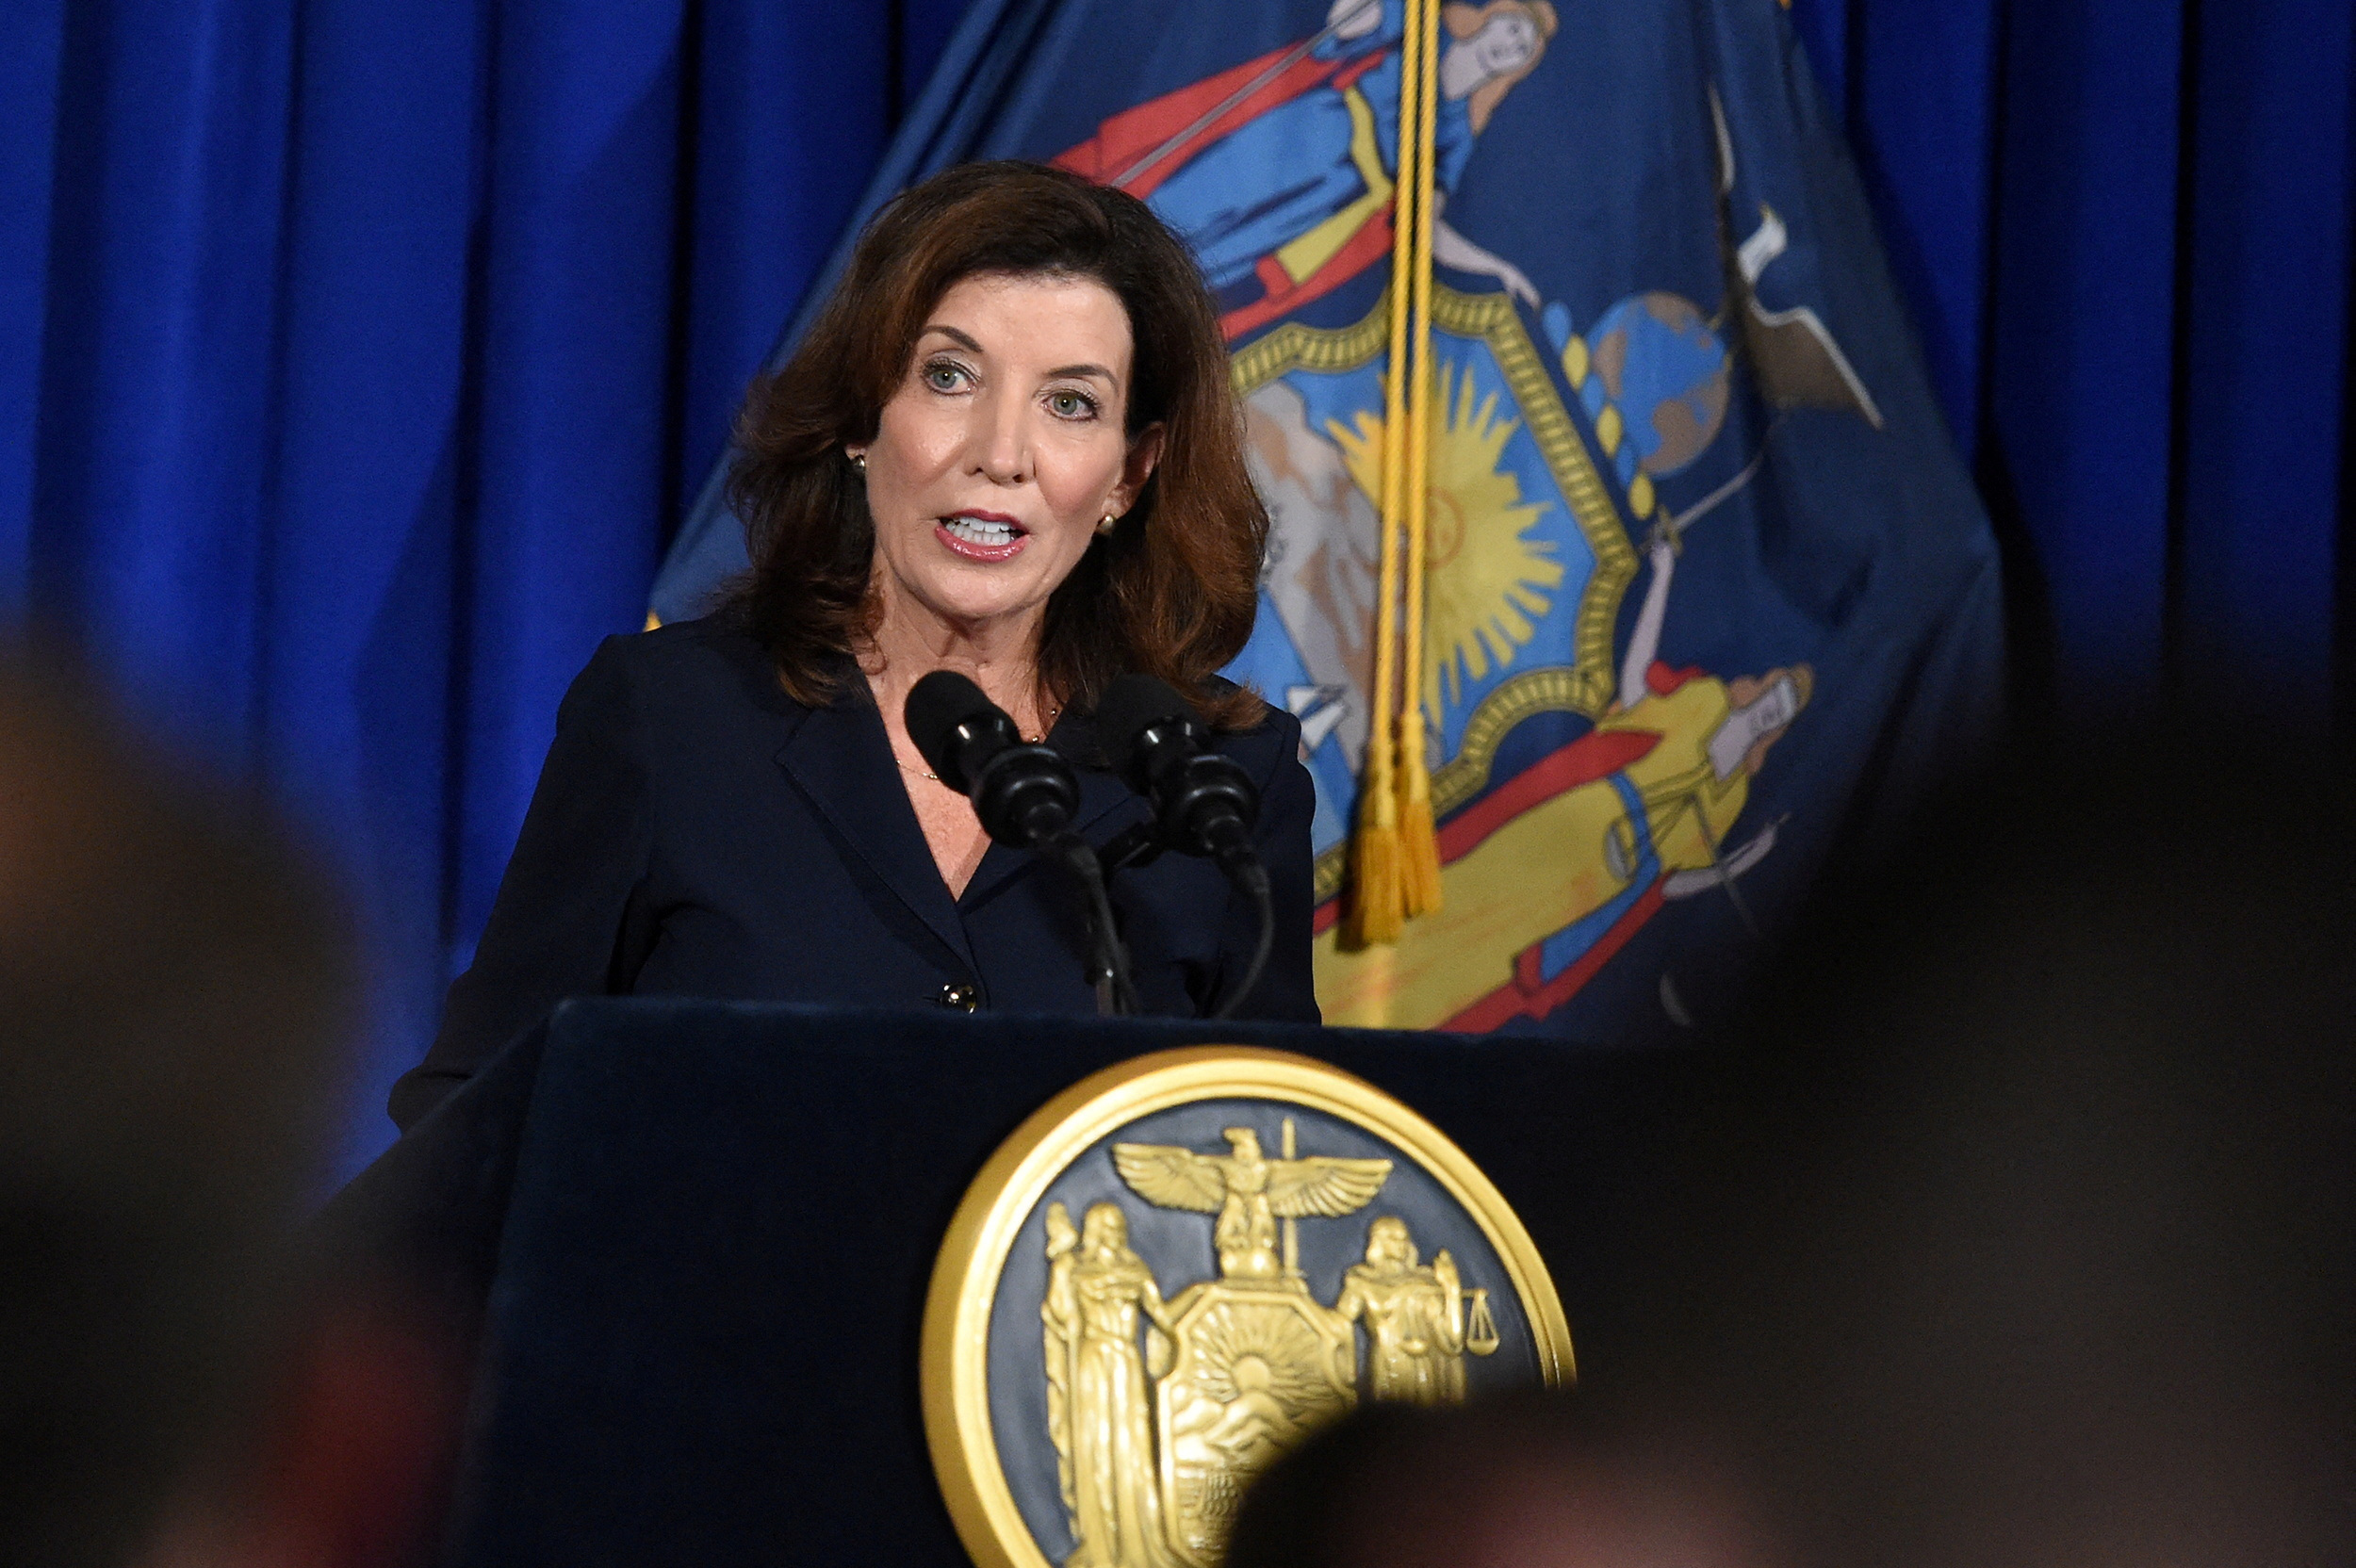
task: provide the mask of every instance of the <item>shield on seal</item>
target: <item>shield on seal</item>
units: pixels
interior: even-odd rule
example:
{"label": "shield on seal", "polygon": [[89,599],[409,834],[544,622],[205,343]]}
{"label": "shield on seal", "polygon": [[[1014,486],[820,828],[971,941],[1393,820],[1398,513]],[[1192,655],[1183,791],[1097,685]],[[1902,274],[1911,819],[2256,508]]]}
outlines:
{"label": "shield on seal", "polygon": [[1275,1458],[1356,1404],[1357,1355],[1355,1333],[1294,1279],[1274,1285],[1205,1282],[1173,1300],[1176,1352],[1155,1385],[1162,1479],[1171,1545],[1190,1560],[1208,1568],[1221,1557],[1245,1485]]}

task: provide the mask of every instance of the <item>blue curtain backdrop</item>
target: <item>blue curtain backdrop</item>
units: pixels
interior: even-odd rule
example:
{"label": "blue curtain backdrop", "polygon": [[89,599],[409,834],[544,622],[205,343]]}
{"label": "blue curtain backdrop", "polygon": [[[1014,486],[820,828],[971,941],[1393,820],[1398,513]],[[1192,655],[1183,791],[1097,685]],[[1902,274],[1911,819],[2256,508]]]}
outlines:
{"label": "blue curtain backdrop", "polygon": [[1956,436],[1975,463],[2012,574],[2012,649],[2022,694],[2060,714],[2174,696],[2320,727],[2350,719],[2346,529],[2356,512],[2356,411],[2349,402],[2351,214],[2356,212],[2356,46],[2347,0],[1797,0],[1793,13],[1827,94],[1841,110]]}
{"label": "blue curtain backdrop", "polygon": [[[601,635],[636,627],[663,547],[720,450],[736,395],[798,302],[964,7],[959,0],[660,0],[561,8],[467,0],[11,0],[0,53],[0,609],[79,640],[171,734],[285,796],[341,862],[366,910],[380,979],[350,1152],[356,1162],[383,1143],[382,1087],[419,1052],[488,904],[567,682]],[[1851,137],[1957,440],[1972,458],[2006,544],[2019,688],[2039,711],[2141,702],[2176,688],[2234,703],[2284,702],[2319,725],[2348,694],[2351,422],[2348,390],[2356,44],[2343,0],[1798,0],[1791,15]]]}
{"label": "blue curtain backdrop", "polygon": [[854,203],[958,8],[941,0],[654,0],[564,7],[442,0],[10,0],[0,45],[0,603],[83,643],[150,716],[187,744],[284,795],[338,859],[364,905],[379,981],[352,1123],[355,1161],[387,1140],[384,1088],[431,1037],[444,987],[484,916],[569,679],[602,635],[638,626],[667,527],[721,447],[733,402]]}

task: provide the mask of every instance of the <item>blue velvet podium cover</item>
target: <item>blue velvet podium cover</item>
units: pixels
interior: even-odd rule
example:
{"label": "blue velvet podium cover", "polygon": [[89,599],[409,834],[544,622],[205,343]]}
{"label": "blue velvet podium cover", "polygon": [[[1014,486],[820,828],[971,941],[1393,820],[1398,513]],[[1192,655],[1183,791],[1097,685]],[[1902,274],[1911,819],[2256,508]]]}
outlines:
{"label": "blue velvet podium cover", "polygon": [[1659,1130],[1694,1068],[1677,1054],[1584,1050],[1554,1042],[1206,1022],[858,1011],[650,1000],[570,1002],[414,1130],[339,1200],[332,1221],[390,1266],[426,1269],[483,1295],[483,1351],[444,1561],[474,1568],[610,1564],[965,1564],[925,1447],[918,1364],[926,1289],[952,1217],[977,1170],[1033,1111],[1092,1072],[1150,1052],[1203,1042],[1279,1047],[1360,1076],[1435,1125],[1487,1176],[1522,1221],[1561,1294],[1583,1378],[1605,1377],[1628,1317],[1612,1286],[1641,1229]]}

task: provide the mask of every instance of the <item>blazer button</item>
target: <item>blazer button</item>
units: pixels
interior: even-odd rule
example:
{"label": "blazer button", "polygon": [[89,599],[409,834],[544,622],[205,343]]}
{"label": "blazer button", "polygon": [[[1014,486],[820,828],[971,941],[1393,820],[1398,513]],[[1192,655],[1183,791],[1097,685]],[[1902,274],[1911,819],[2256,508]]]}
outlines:
{"label": "blazer button", "polygon": [[941,987],[938,1000],[946,1008],[971,1013],[978,1010],[979,999],[977,987],[970,984],[949,983]]}

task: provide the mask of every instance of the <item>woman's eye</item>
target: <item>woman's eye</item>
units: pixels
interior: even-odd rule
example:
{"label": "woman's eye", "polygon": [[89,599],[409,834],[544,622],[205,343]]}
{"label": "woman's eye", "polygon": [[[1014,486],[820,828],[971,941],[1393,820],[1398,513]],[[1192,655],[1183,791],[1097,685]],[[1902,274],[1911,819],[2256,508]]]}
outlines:
{"label": "woman's eye", "polygon": [[1092,416],[1096,411],[1096,404],[1084,394],[1067,391],[1051,394],[1049,403],[1053,414],[1063,418],[1081,418]]}
{"label": "woman's eye", "polygon": [[936,362],[924,368],[924,382],[936,391],[956,391],[966,376],[963,368],[950,362]]}

